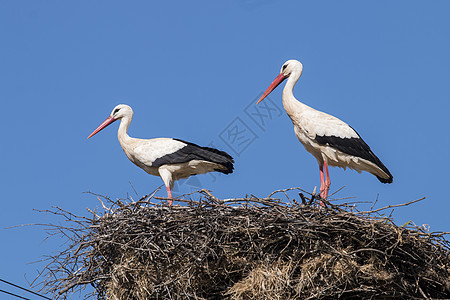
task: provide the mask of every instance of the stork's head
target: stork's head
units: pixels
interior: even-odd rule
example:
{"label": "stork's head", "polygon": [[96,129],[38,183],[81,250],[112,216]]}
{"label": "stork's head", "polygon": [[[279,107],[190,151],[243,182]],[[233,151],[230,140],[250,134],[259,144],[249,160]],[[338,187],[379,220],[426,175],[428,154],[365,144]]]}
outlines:
{"label": "stork's head", "polygon": [[127,105],[123,104],[118,104],[112,111],[110,117],[114,118],[114,120],[117,120],[127,116],[129,117],[133,115],[133,111],[131,107]]}
{"label": "stork's head", "polygon": [[282,66],[279,74],[268,88],[260,98],[257,103],[257,104],[263,100],[266,97],[280,84],[287,78],[292,76],[296,78],[297,81],[300,76],[301,76],[303,70],[303,66],[299,61],[295,60],[288,60]]}
{"label": "stork's head", "polygon": [[132,118],[133,114],[133,111],[131,107],[127,105],[123,104],[118,104],[112,111],[110,116],[88,136],[88,139],[102,130],[115,121],[124,118],[129,117],[127,118]]}
{"label": "stork's head", "polygon": [[280,73],[281,74],[283,74],[285,78],[289,77],[294,73],[298,74],[299,72],[301,75],[303,68],[303,66],[299,61],[295,60],[289,60],[285,62],[281,68]]}

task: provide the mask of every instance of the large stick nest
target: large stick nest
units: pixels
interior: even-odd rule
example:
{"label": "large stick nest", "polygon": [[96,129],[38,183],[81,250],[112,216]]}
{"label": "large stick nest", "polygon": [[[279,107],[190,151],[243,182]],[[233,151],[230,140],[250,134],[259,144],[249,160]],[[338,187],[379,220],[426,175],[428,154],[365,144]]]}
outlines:
{"label": "large stick nest", "polygon": [[[79,217],[57,207],[49,211],[65,218],[69,225],[52,225],[49,229],[64,236],[69,242],[65,250],[51,258],[39,277],[43,290],[53,293],[56,298],[64,298],[79,290],[86,298],[111,299],[321,299],[352,298],[389,299],[393,298],[410,299],[450,298],[450,244],[444,237],[444,233],[432,233],[411,223],[401,226],[395,225],[391,217],[379,214],[387,210],[359,211],[347,204],[333,205],[328,202],[325,208],[317,206],[313,197],[301,196],[297,202],[284,190],[275,192],[265,199],[253,197],[221,201],[207,191],[203,190],[193,195],[200,199],[186,201],[187,206],[168,207],[159,203],[158,198],[150,196],[135,202],[130,200],[112,200],[104,196],[102,213],[91,211],[93,217]],[[92,293],[83,289],[89,284],[93,286]],[[299,189],[289,189],[291,193]]]}

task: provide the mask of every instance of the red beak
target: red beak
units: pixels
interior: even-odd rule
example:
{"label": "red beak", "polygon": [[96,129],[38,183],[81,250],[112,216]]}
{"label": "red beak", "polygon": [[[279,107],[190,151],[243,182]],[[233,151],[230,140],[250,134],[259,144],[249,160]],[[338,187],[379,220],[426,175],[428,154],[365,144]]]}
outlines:
{"label": "red beak", "polygon": [[284,73],[280,73],[271,84],[260,98],[257,102],[258,105],[265,97],[266,97],[282,82],[288,77],[283,74]]}
{"label": "red beak", "polygon": [[93,136],[106,127],[115,121],[117,120],[111,116],[109,117],[88,136],[88,139]]}

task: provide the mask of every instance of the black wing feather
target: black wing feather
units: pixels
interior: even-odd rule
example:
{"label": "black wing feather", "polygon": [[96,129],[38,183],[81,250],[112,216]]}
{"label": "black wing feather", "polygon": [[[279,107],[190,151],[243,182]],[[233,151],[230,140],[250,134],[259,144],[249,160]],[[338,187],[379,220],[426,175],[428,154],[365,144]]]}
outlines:
{"label": "black wing feather", "polygon": [[234,161],[232,157],[227,153],[223,151],[218,150],[214,148],[206,147],[202,147],[196,144],[182,140],[178,139],[173,140],[179,141],[186,144],[186,146],[170,154],[165,155],[155,160],[152,164],[152,166],[157,167],[164,165],[171,164],[186,163],[193,160],[202,160],[211,162],[219,164],[225,167],[225,170],[221,169],[216,169],[216,171],[228,174],[233,172],[233,165]]}
{"label": "black wing feather", "polygon": [[373,163],[383,170],[387,174],[390,176],[387,179],[376,176],[383,183],[393,183],[393,177],[389,171],[380,160],[372,151],[362,138],[361,138],[357,132],[358,138],[343,138],[335,136],[322,136],[316,135],[315,139],[319,144],[324,145],[328,145],[344,153],[364,159],[369,161]]}

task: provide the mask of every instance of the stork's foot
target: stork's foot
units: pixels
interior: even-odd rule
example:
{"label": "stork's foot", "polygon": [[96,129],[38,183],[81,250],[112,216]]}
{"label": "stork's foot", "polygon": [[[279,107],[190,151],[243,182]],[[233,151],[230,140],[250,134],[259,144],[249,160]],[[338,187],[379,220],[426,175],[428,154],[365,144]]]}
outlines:
{"label": "stork's foot", "polygon": [[327,200],[328,196],[328,189],[324,189],[326,190],[321,191],[320,195],[320,199],[321,199],[319,204],[321,207],[325,207],[325,203],[321,200],[324,199],[322,200]]}
{"label": "stork's foot", "polygon": [[[310,205],[312,205],[317,198],[319,201],[319,206],[322,207],[326,207],[325,203],[321,200],[324,199],[324,200],[327,198],[323,198],[323,192],[319,193],[321,194],[316,194],[316,188],[314,188],[314,191],[312,193],[311,198],[307,204]],[[300,195],[302,199],[302,204],[304,201],[303,196],[300,192]]]}
{"label": "stork's foot", "polygon": [[322,207],[326,207],[326,204],[321,200],[325,200],[327,199],[323,197],[321,192],[319,199],[319,206]]}

